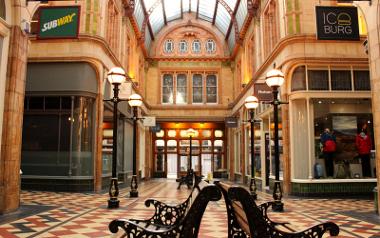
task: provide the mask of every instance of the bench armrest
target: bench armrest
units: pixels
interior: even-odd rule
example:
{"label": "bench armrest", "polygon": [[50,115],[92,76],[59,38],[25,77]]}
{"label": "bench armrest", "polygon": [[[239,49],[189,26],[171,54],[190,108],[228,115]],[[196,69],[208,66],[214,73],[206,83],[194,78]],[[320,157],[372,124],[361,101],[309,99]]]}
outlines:
{"label": "bench armrest", "polygon": [[282,226],[289,230],[293,230],[287,226],[290,223],[288,222],[277,222],[270,219],[267,213],[269,207],[270,207],[275,203],[273,202],[266,202],[262,204],[261,204],[258,206],[260,210],[261,210],[265,220],[270,224],[274,226]]}
{"label": "bench armrest", "polygon": [[157,224],[153,224],[142,221],[135,220],[131,219],[132,220],[121,219],[117,219],[112,221],[109,225],[109,230],[113,233],[117,233],[120,227],[121,228],[126,232],[128,238],[132,235],[132,237],[136,237],[136,235],[142,235],[143,233],[143,237],[156,237],[157,234],[161,237],[166,237],[172,235],[173,232],[176,233],[176,227],[174,226],[172,227],[159,225]]}
{"label": "bench armrest", "polygon": [[286,232],[280,231],[276,229],[275,233],[280,237],[289,238],[296,238],[303,237],[318,238],[323,237],[321,236],[327,232],[331,233],[330,234],[330,236],[337,236],[339,233],[339,228],[335,223],[331,222],[325,222],[306,229],[300,232]]}
{"label": "bench armrest", "polygon": [[165,226],[169,226],[176,225],[184,216],[189,205],[189,199],[182,203],[174,206],[165,204],[165,203],[159,201],[154,199],[148,199],[145,201],[145,205],[150,208],[150,205],[153,205],[155,209],[154,215],[149,219],[145,221],[147,222]]}

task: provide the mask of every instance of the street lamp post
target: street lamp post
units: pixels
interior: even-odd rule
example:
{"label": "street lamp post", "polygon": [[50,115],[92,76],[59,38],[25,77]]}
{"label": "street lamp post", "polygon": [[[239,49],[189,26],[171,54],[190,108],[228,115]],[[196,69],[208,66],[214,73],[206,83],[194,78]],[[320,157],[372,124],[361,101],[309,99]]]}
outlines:
{"label": "street lamp post", "polygon": [[[193,178],[194,174],[192,167],[192,139],[195,135],[196,133],[194,129],[190,128],[186,131],[186,133],[189,138],[189,156],[188,167],[187,176],[189,180],[189,184],[192,185],[193,183]],[[190,179],[191,177],[191,181]]]}
{"label": "street lamp post", "polygon": [[249,120],[250,124],[250,131],[251,135],[250,139],[251,149],[251,179],[249,188],[252,197],[255,201],[257,198],[257,194],[256,192],[257,190],[255,178],[255,166],[254,145],[254,124],[256,121],[254,118],[254,110],[258,107],[259,103],[257,98],[254,96],[248,96],[245,100],[245,106],[249,111],[250,116]]}
{"label": "street lamp post", "polygon": [[136,162],[137,134],[137,121],[142,118],[138,118],[138,109],[142,104],[142,99],[140,95],[136,94],[132,94],[128,99],[128,104],[132,107],[133,111],[133,117],[131,118],[133,121],[133,169],[133,173],[131,181],[131,184],[130,197],[138,197],[138,188],[137,173]]}
{"label": "street lamp post", "polygon": [[278,88],[283,84],[284,80],[284,74],[280,70],[272,69],[267,73],[266,78],[266,82],[268,86],[272,88],[273,94],[273,100],[271,103],[274,107],[274,145],[275,167],[275,180],[273,193],[274,203],[271,208],[275,211],[283,211],[283,207],[284,205],[281,200],[282,200],[282,190],[280,181],[279,176],[280,167],[279,160],[279,146],[278,123],[278,105],[283,104],[278,98]]}
{"label": "street lamp post", "polygon": [[115,67],[110,70],[107,77],[110,83],[114,86],[113,90],[114,94],[112,99],[103,101],[109,101],[113,102],[113,141],[112,164],[112,176],[109,190],[109,194],[110,198],[108,201],[108,208],[118,208],[119,204],[118,195],[119,195],[118,182],[116,169],[117,161],[117,131],[118,119],[117,115],[118,109],[118,103],[123,100],[119,98],[119,86],[125,81],[126,77],[125,73],[123,69],[118,67]]}

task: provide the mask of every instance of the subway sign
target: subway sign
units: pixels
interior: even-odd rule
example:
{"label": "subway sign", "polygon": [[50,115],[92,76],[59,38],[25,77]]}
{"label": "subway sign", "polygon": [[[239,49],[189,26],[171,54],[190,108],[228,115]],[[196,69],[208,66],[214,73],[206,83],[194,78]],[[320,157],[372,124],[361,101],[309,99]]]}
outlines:
{"label": "subway sign", "polygon": [[64,7],[60,6],[58,7],[41,7],[39,17],[39,29],[37,37],[39,39],[49,39],[72,38],[77,38],[78,36],[79,28],[80,6],[66,6]]}
{"label": "subway sign", "polygon": [[317,36],[317,40],[360,40],[358,21],[358,15],[356,7],[334,7],[316,6]]}

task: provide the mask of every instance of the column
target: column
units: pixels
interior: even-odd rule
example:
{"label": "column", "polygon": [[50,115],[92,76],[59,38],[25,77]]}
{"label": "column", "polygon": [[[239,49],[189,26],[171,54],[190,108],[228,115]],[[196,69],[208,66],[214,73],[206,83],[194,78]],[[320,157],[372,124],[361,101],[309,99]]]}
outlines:
{"label": "column", "polygon": [[2,135],[0,163],[0,213],[7,213],[17,209],[20,201],[20,168],[21,154],[22,136],[22,128],[24,108],[25,87],[26,77],[27,54],[28,44],[28,38],[20,28],[19,26],[12,26],[10,36],[9,59],[8,57],[7,73],[4,102],[4,117]]}

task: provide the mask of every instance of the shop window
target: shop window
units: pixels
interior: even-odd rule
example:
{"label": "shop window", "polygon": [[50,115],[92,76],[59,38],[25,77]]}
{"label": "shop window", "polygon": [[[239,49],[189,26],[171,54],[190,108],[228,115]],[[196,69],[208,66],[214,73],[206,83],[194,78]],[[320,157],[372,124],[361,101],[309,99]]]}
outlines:
{"label": "shop window", "polygon": [[223,131],[221,130],[215,130],[214,132],[214,136],[217,138],[219,138],[223,137]]}
{"label": "shop window", "polygon": [[167,143],[167,152],[170,153],[176,153],[177,151],[177,141],[175,140],[168,140]]}
{"label": "shop window", "polygon": [[60,97],[45,97],[45,110],[54,109],[59,110],[60,108]]}
{"label": "shop window", "polygon": [[164,138],[164,130],[160,130],[159,132],[156,132],[156,137],[162,138],[163,136]]}
{"label": "shop window", "polygon": [[215,140],[214,143],[214,171],[217,171],[222,169],[223,153],[223,140]]}
{"label": "shop window", "polygon": [[168,130],[168,137],[176,137],[176,130]]}
{"label": "shop window", "polygon": [[193,41],[192,44],[192,52],[195,53],[200,53],[201,51],[201,44],[200,40],[197,39]]}
{"label": "shop window", "polygon": [[181,154],[185,154],[189,152],[188,150],[190,142],[189,140],[180,140],[179,142],[179,146],[180,152]]}
{"label": "shop window", "polygon": [[334,90],[350,90],[352,89],[351,84],[351,71],[347,70],[331,70],[331,89]]}
{"label": "shop window", "polygon": [[214,53],[216,50],[216,45],[214,40],[210,39],[208,39],[206,45],[206,52],[209,53]]}
{"label": "shop window", "polygon": [[202,152],[211,153],[212,151],[212,144],[211,140],[203,140],[202,143]]}
{"label": "shop window", "polygon": [[173,40],[169,39],[167,39],[164,44],[164,52],[167,53],[172,53],[174,50],[174,45]]}
{"label": "shop window", "polygon": [[6,11],[5,4],[4,0],[0,0],[0,17],[4,19],[5,21],[6,17]]}
{"label": "shop window", "polygon": [[169,74],[164,74],[163,77],[162,98],[162,103],[173,103],[174,99],[173,98],[174,84],[173,75]]}
{"label": "shop window", "polygon": [[73,96],[70,102],[70,108],[73,107],[74,111],[68,110],[60,109],[60,105],[61,97],[39,97],[27,96],[29,100],[28,106],[25,110],[24,114],[22,152],[22,170],[25,175],[56,176],[89,176],[93,175],[93,160],[92,145],[93,135],[92,128],[93,104],[94,100],[90,98],[78,96]]}
{"label": "shop window", "polygon": [[202,137],[207,138],[211,137],[211,130],[203,130],[202,133]]}
{"label": "shop window", "polygon": [[354,89],[357,90],[361,91],[362,90],[371,90],[370,83],[370,78],[369,71],[367,70],[354,70]]}
{"label": "shop window", "polygon": [[275,0],[270,0],[269,3],[264,11],[263,21],[264,33],[263,37],[264,41],[264,54],[266,58],[271,52],[274,48],[280,38],[279,29],[279,21],[278,10],[277,1]]}
{"label": "shop window", "polygon": [[187,130],[180,130],[180,136],[183,137],[188,137],[187,134]]}
{"label": "shop window", "polygon": [[300,17],[302,12],[300,10],[300,1],[298,0],[287,0],[285,1],[286,5],[286,13],[285,17],[286,21],[286,26],[287,34],[291,35],[300,33],[301,24],[300,23]]}
{"label": "shop window", "polygon": [[[322,174],[314,174],[315,178],[343,179],[350,178],[363,178],[363,162],[358,157],[358,150],[356,144],[356,138],[361,131],[363,125],[367,125],[367,135],[372,142],[371,150],[374,151],[373,121],[371,112],[371,101],[367,99],[313,99],[314,116],[314,147],[316,162],[322,165]],[[321,135],[328,128],[330,133],[335,140],[335,150],[331,157],[327,158],[323,150],[324,146]],[[371,177],[375,177],[375,165],[374,160],[370,159],[370,169]],[[327,176],[326,159],[332,159],[330,167],[330,175]],[[371,157],[375,157],[372,153]]]}
{"label": "shop window", "polygon": [[[43,110],[44,108],[44,97],[30,97],[29,100],[29,109],[32,110],[34,109],[39,110]],[[70,103],[71,105],[71,100]]]}
{"label": "shop window", "polygon": [[113,0],[109,0],[111,1],[108,1],[107,15],[106,19],[107,21],[106,36],[106,40],[109,44],[110,48],[115,52],[119,51],[118,50],[118,45],[120,41],[119,39],[120,23],[120,18],[119,13],[115,4]]}
{"label": "shop window", "polygon": [[177,77],[176,81],[177,85],[176,92],[176,103],[187,103],[187,75],[185,74],[178,74]]}
{"label": "shop window", "polygon": [[180,40],[179,45],[179,52],[182,53],[186,53],[188,50],[188,45],[186,40]]}
{"label": "shop window", "polygon": [[200,74],[194,74],[193,77],[192,85],[193,98],[192,102],[195,103],[202,103],[203,101],[203,82],[202,75]]}
{"label": "shop window", "polygon": [[298,66],[294,71],[292,76],[291,87],[291,91],[307,90],[306,89],[306,79],[305,66]]}
{"label": "shop window", "polygon": [[159,172],[163,172],[165,169],[165,141],[160,139],[155,141],[156,153],[156,159],[155,157],[156,165],[156,171]]}
{"label": "shop window", "polygon": [[64,109],[71,109],[71,101],[72,101],[71,97],[61,97],[61,108]]}
{"label": "shop window", "polygon": [[308,70],[308,84],[309,90],[329,90],[328,71],[326,70]]}
{"label": "shop window", "polygon": [[235,145],[234,150],[234,154],[235,168],[235,172],[237,173],[241,173],[242,168],[241,167],[242,162],[241,159],[240,146],[241,144],[240,133],[235,133],[234,138],[235,143],[233,144]]}
{"label": "shop window", "polygon": [[217,80],[216,75],[207,75],[206,80],[206,102],[209,103],[216,103],[217,101]]}

